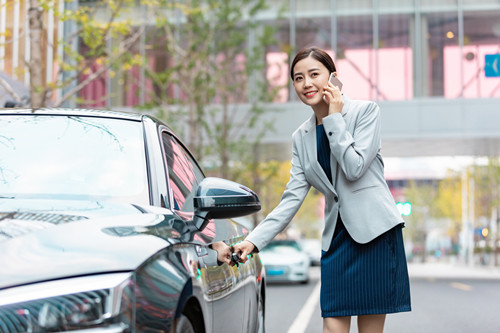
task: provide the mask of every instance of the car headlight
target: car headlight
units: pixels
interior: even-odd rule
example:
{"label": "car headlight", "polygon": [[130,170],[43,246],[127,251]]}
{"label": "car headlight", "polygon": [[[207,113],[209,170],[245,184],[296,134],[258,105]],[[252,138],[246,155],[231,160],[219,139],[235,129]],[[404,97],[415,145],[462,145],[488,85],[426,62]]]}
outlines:
{"label": "car headlight", "polygon": [[47,282],[7,289],[0,292],[0,332],[8,333],[29,332],[59,332],[81,330],[92,332],[128,332],[133,325],[134,285],[131,273],[118,273],[74,278]]}

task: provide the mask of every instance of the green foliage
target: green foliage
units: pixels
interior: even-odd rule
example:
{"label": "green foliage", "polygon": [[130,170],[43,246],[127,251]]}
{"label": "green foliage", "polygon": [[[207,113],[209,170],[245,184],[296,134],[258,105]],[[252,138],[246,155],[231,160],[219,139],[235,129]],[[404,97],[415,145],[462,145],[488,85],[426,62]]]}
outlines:
{"label": "green foliage", "polygon": [[[30,6],[37,6],[45,12],[52,10],[56,20],[75,27],[73,34],[57,40],[57,46],[63,50],[64,57],[57,56],[55,62],[60,70],[52,82],[48,82],[43,86],[32,87],[34,92],[43,96],[50,96],[55,90],[70,87],[69,91],[58,100],[52,100],[52,106],[58,106],[72,98],[72,103],[80,104],[82,100],[75,98],[80,90],[94,80],[101,79],[102,74],[128,70],[133,66],[139,65],[141,59],[130,55],[129,50],[138,37],[137,29],[132,21],[125,18],[132,9],[141,2],[133,0],[106,0],[77,3],[71,0],[67,1],[68,8],[60,11],[59,2],[52,0],[41,0],[37,2],[29,2]],[[44,66],[31,66],[31,76],[35,77],[43,76]],[[31,50],[32,56],[41,54],[42,50],[35,48]],[[42,22],[43,33],[47,33],[44,26],[45,22]],[[82,46],[75,50],[76,43]],[[75,4],[75,9],[71,9],[71,4]],[[63,72],[67,74],[63,80],[62,76]],[[84,103],[92,105],[92,100]],[[43,97],[44,103],[48,101]],[[82,77],[88,78],[84,81]]]}
{"label": "green foliage", "polygon": [[[283,162],[279,161],[268,161],[266,162],[257,162],[253,164],[247,163],[239,163],[234,167],[230,177],[237,180],[243,184],[251,184],[257,192],[261,201],[262,209],[256,217],[258,221],[263,218],[273,210],[279,202],[290,176],[291,163],[288,161]],[[296,227],[304,234],[311,238],[319,238],[323,223],[324,207],[324,198],[322,194],[312,188],[295,217],[292,223]]]}
{"label": "green foliage", "polygon": [[[150,98],[155,103],[149,103],[148,107],[153,108],[167,120],[177,132],[184,133],[185,141],[198,159],[203,161],[207,156],[222,161],[217,176],[228,177],[231,173],[239,174],[231,169],[230,161],[239,161],[251,163],[254,156],[248,147],[258,143],[264,132],[271,129],[271,124],[264,118],[269,111],[263,108],[262,103],[271,101],[275,92],[269,89],[265,76],[266,64],[265,60],[266,48],[275,42],[273,29],[256,23],[256,16],[266,8],[266,0],[208,0],[170,1],[166,0],[158,4],[166,11],[166,17],[176,18],[168,20],[160,16],[156,21],[157,33],[152,32],[148,42],[148,49],[163,49],[169,56],[168,66],[161,70],[150,68],[147,75],[155,84],[156,89]],[[178,95],[166,94],[166,90],[176,90]]]}
{"label": "green foliage", "polygon": [[[480,165],[473,165],[467,168],[465,176],[460,172],[449,170],[447,177],[432,184],[420,184],[414,181],[410,182],[408,187],[405,191],[405,196],[408,201],[412,202],[414,209],[411,216],[407,217],[407,229],[406,233],[414,242],[424,242],[427,224],[430,219],[439,219],[449,221],[448,234],[454,242],[458,242],[459,234],[462,228],[463,209],[467,210],[467,219],[469,219],[469,210],[473,210],[474,214],[473,218],[474,222],[482,218],[488,221],[491,217],[492,210],[496,210],[499,204],[500,164],[499,158],[489,157],[486,162]],[[462,196],[465,191],[467,197],[467,207],[462,207]],[[470,206],[471,195],[473,200],[471,208]]]}
{"label": "green foliage", "polygon": [[489,158],[486,165],[473,165],[468,176],[473,178],[474,182],[475,198],[475,205],[474,210],[477,216],[490,216],[492,208],[498,206],[499,204],[498,186],[500,182],[500,167],[498,158]]}
{"label": "green foliage", "polygon": [[404,192],[406,200],[412,204],[412,214],[405,218],[406,222],[405,235],[407,235],[413,242],[425,245],[425,239],[430,217],[434,215],[434,211],[436,210],[435,199],[437,195],[437,184],[420,183],[416,181],[411,180]]}
{"label": "green foliage", "polygon": [[451,223],[448,227],[448,235],[456,242],[458,242],[459,233],[461,229],[462,221],[462,182],[460,173],[453,171],[449,171],[448,176],[439,182],[435,204],[436,208],[435,211],[436,217],[448,219]]}

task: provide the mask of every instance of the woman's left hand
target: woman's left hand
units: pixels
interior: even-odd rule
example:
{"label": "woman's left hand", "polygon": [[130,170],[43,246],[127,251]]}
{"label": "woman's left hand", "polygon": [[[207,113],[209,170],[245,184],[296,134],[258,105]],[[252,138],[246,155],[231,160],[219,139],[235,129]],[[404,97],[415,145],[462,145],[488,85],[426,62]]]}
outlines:
{"label": "woman's left hand", "polygon": [[323,90],[323,95],[326,100],[328,105],[329,105],[329,110],[328,114],[330,115],[336,113],[341,113],[344,104],[342,96],[342,94],[339,88],[334,85],[330,82],[328,82],[328,84]]}

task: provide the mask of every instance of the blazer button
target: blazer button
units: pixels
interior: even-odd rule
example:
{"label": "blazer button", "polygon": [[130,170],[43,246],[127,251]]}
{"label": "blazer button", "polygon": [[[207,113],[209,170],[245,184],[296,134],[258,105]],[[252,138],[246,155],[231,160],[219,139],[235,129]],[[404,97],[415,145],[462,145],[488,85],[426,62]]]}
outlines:
{"label": "blazer button", "polygon": [[338,202],[338,198],[336,195],[334,198],[335,203],[336,202]]}

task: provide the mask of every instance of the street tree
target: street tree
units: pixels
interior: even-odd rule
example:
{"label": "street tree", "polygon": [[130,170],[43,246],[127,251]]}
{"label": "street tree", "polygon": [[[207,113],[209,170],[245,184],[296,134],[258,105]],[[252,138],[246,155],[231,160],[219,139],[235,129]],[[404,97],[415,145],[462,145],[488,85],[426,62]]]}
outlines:
{"label": "street tree", "polygon": [[[269,160],[271,161],[260,162],[257,169],[250,164],[242,165],[242,168],[234,168],[240,170],[239,178],[245,183],[250,183],[255,176],[254,173],[257,172],[261,183],[266,185],[261,187],[259,194],[261,200],[262,210],[258,215],[259,218],[263,218],[273,210],[279,203],[287,183],[290,177],[291,161],[285,161]],[[318,238],[320,237],[324,216],[324,196],[312,187],[293,220],[292,225],[308,238]]]}
{"label": "street tree", "polygon": [[147,76],[157,88],[146,107],[152,109],[159,110],[159,115],[167,120],[185,138],[190,149],[206,166],[212,160],[213,168],[218,176],[232,178],[230,161],[251,162],[258,154],[258,144],[265,131],[272,130],[272,126],[266,117],[267,110],[262,107],[262,103],[272,101],[273,91],[269,88],[265,75],[266,66],[265,51],[267,47],[275,42],[272,28],[256,23],[256,16],[266,8],[266,2],[262,0],[190,0],[188,1],[158,1],[160,8],[168,8],[171,16],[157,18],[157,35],[150,39],[150,49],[158,48],[154,44],[162,40],[166,52],[170,57],[166,70],[148,69]]}
{"label": "street tree", "polygon": [[[486,162],[480,165],[476,164],[472,166],[469,177],[472,177],[474,184],[474,219],[478,221],[484,221],[485,225],[479,225],[475,223],[475,228],[484,227],[489,228],[489,234],[486,238],[492,242],[488,242],[491,246],[487,246],[482,250],[486,252],[493,252],[495,255],[498,251],[498,226],[500,199],[499,193],[500,175],[500,161],[498,157],[489,157]],[[498,265],[498,256],[494,255],[494,265]]]}
{"label": "street tree", "polygon": [[436,217],[445,219],[451,222],[448,228],[448,233],[456,250],[459,242],[459,236],[462,229],[462,182],[460,173],[450,170],[445,178],[439,181],[435,201],[435,209]]}
{"label": "street tree", "polygon": [[[79,5],[77,1],[65,1],[63,11],[58,0],[29,0],[28,16],[29,20],[30,56],[27,66],[30,78],[30,99],[29,103],[32,108],[38,108],[48,106],[58,107],[67,102],[73,106],[77,103],[82,104],[91,104],[96,101],[86,101],[75,98],[81,90],[96,80],[102,79],[104,74],[110,74],[124,66],[130,66],[141,62],[142,58],[130,56],[129,51],[144,31],[141,27],[135,28],[130,19],[125,19],[125,13],[133,8],[137,2],[133,0],[109,0],[93,1],[91,6]],[[47,17],[49,12],[53,14],[54,22],[63,22],[66,33],[55,39],[48,35],[52,32],[47,27],[49,21]],[[47,48],[58,50],[57,55],[54,59],[54,73],[52,77],[46,74],[46,64],[48,59],[45,58]],[[14,92],[13,97],[20,106],[26,103]],[[0,83],[9,92],[14,91],[3,79]]]}
{"label": "street tree", "polygon": [[436,206],[435,199],[437,195],[437,187],[435,183],[425,183],[413,180],[411,180],[404,192],[406,200],[412,203],[412,213],[407,217],[405,217],[406,222],[405,234],[408,235],[413,242],[421,246],[424,259],[424,261],[427,254],[426,244],[429,226],[430,218],[436,215]]}

